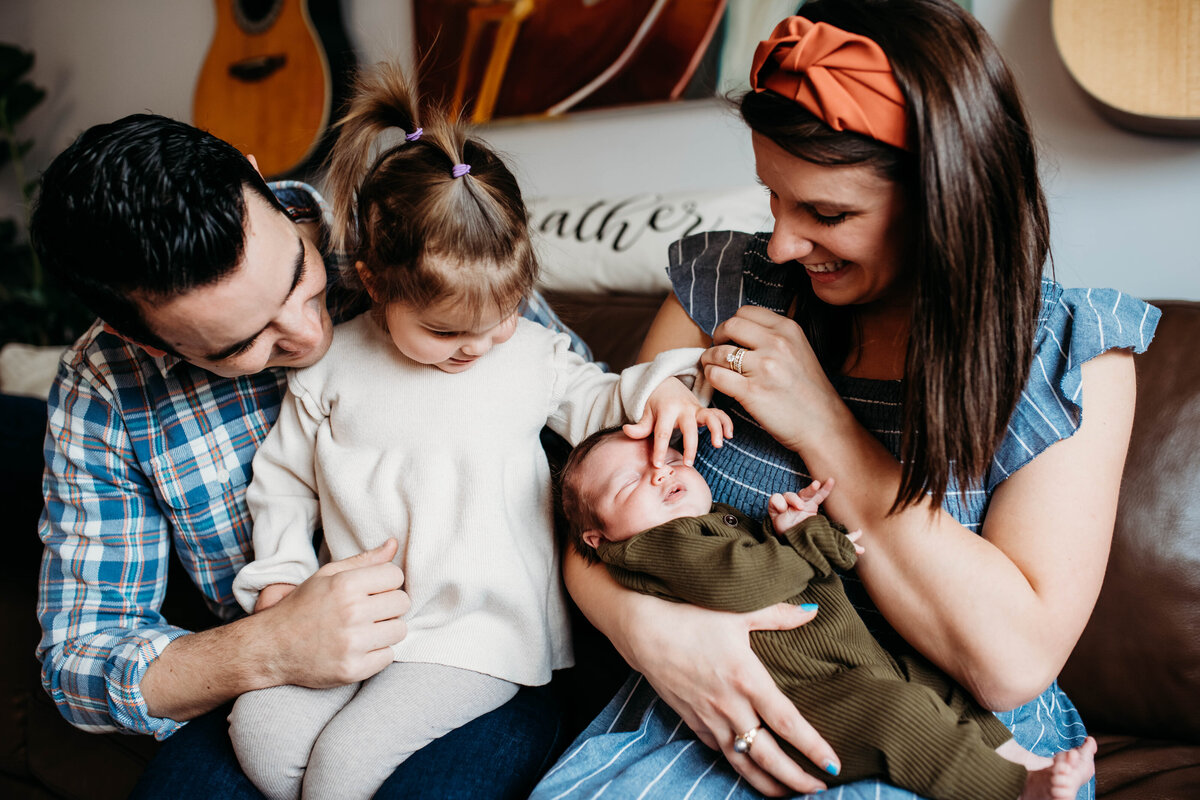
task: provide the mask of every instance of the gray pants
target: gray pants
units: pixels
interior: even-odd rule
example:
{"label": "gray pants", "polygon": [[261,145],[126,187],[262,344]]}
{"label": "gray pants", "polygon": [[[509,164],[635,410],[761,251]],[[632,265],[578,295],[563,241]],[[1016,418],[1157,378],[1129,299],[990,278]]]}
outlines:
{"label": "gray pants", "polygon": [[235,703],[229,718],[232,744],[245,773],[269,800],[293,800],[297,798],[370,798],[400,763],[429,742],[504,704],[516,694],[519,686],[481,673],[437,664],[396,662],[361,683],[327,689],[281,686],[245,693]]}

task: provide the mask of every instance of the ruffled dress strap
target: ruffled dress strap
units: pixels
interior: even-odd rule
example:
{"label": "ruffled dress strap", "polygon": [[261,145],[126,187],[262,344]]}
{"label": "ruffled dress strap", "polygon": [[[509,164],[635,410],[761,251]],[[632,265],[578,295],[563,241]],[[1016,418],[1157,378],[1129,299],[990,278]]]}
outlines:
{"label": "ruffled dress strap", "polygon": [[668,274],[677,297],[690,318],[710,336],[721,322],[730,317],[743,305],[762,306],[778,313],[786,313],[804,275],[792,265],[780,265],[772,262],[765,251],[771,235],[765,232],[754,234],[730,231],[696,234],[673,243],[668,250]]}
{"label": "ruffled dress strap", "polygon": [[1008,432],[995,455],[987,484],[988,492],[1051,445],[1074,434],[1083,419],[1082,366],[1094,357],[1113,349],[1128,349],[1136,353],[1143,353],[1152,341],[1161,311],[1143,301],[1113,289],[1065,289],[1057,283],[1048,280],[1043,282],[1042,308],[1030,376],[1008,426]]}

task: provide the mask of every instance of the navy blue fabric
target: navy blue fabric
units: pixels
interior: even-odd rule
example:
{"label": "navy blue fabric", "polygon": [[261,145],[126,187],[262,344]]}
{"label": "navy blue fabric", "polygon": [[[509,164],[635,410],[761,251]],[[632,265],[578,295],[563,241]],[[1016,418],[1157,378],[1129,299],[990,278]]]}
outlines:
{"label": "navy blue fabric", "polygon": [[[561,713],[550,687],[523,688],[507,704],[430,743],[401,764],[375,795],[379,800],[513,800],[524,797],[561,749]],[[264,797],[241,771],[228,737],[228,705],[191,721],[164,742],[130,796],[130,800],[196,799],[260,800]]]}

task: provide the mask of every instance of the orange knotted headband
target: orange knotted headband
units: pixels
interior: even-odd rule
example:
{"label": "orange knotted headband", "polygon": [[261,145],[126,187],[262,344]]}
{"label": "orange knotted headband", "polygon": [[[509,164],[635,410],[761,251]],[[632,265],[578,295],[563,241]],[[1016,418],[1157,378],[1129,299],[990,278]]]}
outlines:
{"label": "orange knotted headband", "polygon": [[902,149],[907,149],[907,131],[905,102],[886,55],[875,41],[822,22],[815,23],[803,17],[792,16],[779,23],[769,38],[759,43],[754,56],[750,79],[751,88],[757,92],[770,90],[797,102],[836,130],[854,131]]}

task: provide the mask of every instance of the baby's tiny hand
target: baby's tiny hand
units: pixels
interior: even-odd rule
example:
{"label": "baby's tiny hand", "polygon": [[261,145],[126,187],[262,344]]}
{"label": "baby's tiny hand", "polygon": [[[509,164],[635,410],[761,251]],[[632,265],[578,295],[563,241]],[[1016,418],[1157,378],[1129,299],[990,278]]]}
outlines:
{"label": "baby's tiny hand", "polygon": [[777,493],[769,497],[768,512],[776,532],[782,533],[818,513],[820,505],[828,496],[833,487],[834,481],[831,477],[823,483],[815,480],[799,492]]}
{"label": "baby's tiny hand", "polygon": [[854,547],[856,554],[861,555],[865,552],[865,548],[861,545],[858,542],[862,535],[862,529],[858,529],[847,533],[847,537]]}

